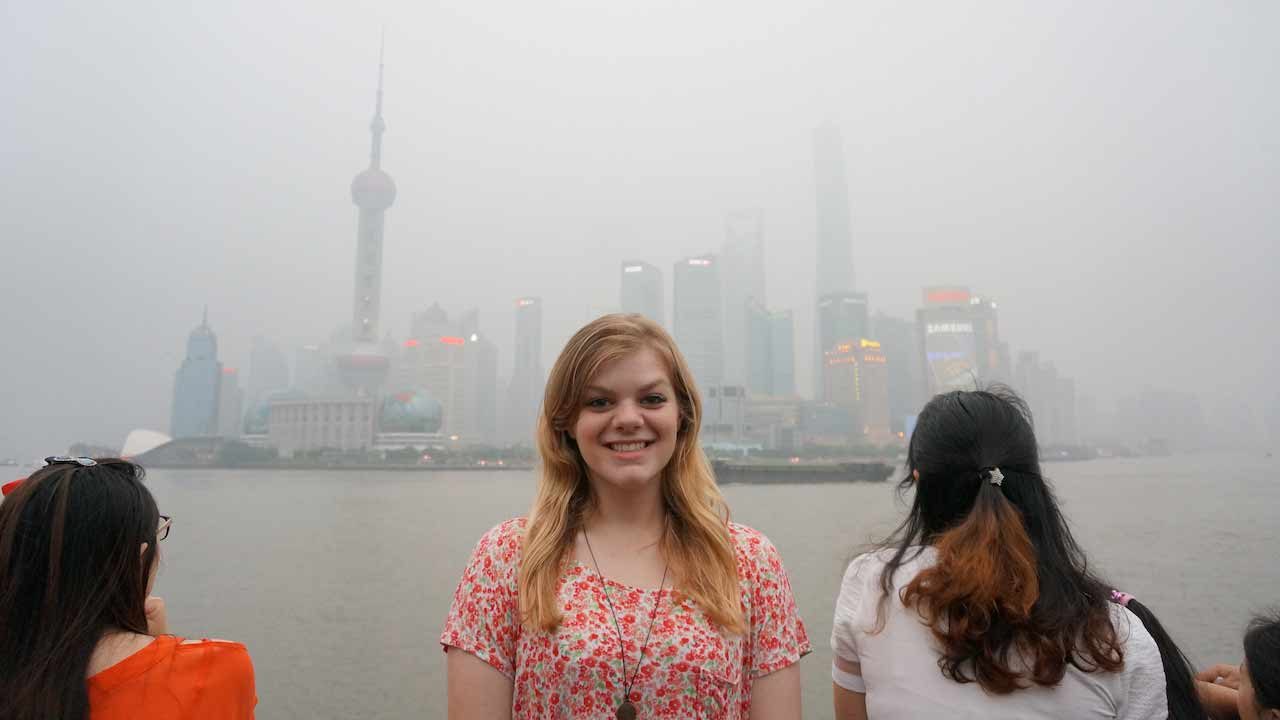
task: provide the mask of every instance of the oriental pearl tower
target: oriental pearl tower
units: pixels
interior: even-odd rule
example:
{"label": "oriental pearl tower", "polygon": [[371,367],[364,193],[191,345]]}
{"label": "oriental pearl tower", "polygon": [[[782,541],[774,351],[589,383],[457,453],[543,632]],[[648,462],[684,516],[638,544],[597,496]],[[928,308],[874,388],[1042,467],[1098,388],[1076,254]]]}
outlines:
{"label": "oriental pearl tower", "polygon": [[396,196],[396,187],[392,179],[381,167],[381,146],[385,125],[382,115],[383,81],[383,57],[380,48],[378,81],[374,115],[370,127],[372,139],[369,167],[355,176],[351,185],[352,201],[359,208],[352,320],[352,345],[349,352],[337,357],[338,370],[345,385],[359,393],[366,395],[376,394],[386,379],[390,360],[378,346],[382,273],[384,213],[393,204]]}

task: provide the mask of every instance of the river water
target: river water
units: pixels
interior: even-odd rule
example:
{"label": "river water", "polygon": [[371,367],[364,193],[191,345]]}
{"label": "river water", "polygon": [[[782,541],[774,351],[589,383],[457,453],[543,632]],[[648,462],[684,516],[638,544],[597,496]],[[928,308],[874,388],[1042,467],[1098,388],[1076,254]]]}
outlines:
{"label": "river water", "polygon": [[[478,536],[496,523],[527,511],[535,479],[527,472],[357,473],[294,471],[165,470],[152,472],[148,479],[164,513],[174,516],[174,529],[166,541],[157,591],[167,599],[171,629],[178,634],[236,639],[247,644],[255,662],[260,718],[445,718],[444,657],[436,641],[461,571]],[[1280,602],[1280,461],[1259,456],[1186,456],[1165,458],[1115,459],[1045,465],[1075,532],[1101,574],[1150,605],[1197,664],[1239,661],[1239,641],[1249,613]],[[830,718],[829,638],[834,597],[845,564],[859,546],[884,535],[903,514],[892,483],[882,484],[731,486],[724,489],[735,519],[765,532],[780,549],[816,652],[802,660],[805,718]]]}

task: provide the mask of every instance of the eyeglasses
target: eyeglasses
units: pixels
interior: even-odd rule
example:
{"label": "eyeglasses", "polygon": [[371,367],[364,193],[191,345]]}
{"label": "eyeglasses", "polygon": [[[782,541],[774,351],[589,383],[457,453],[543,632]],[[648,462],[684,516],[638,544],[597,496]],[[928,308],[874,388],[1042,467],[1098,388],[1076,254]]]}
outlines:
{"label": "eyeglasses", "polygon": [[172,526],[172,519],[170,516],[162,515],[160,517],[160,524],[158,528],[156,537],[158,542],[165,540],[168,536]]}
{"label": "eyeglasses", "polygon": [[71,464],[87,467],[98,465],[94,459],[87,457],[57,456],[51,456],[45,458],[46,465],[63,464]]}

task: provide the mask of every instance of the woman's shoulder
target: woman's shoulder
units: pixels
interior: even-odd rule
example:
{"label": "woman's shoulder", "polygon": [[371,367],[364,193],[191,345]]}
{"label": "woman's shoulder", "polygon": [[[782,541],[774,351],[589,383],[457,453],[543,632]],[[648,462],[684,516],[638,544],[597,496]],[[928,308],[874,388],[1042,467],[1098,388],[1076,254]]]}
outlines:
{"label": "woman's shoulder", "polygon": [[253,670],[252,662],[247,647],[242,643],[230,640],[206,638],[193,639],[179,638],[173,651],[180,661],[189,660],[191,665],[206,669],[211,668],[228,676],[247,675],[252,678]]}
{"label": "woman's shoulder", "polygon": [[[842,582],[842,587],[849,590],[856,586],[879,583],[882,573],[892,562],[899,548],[881,546],[857,555],[847,565]],[[895,571],[894,578],[895,586],[900,579],[912,577],[923,567],[933,561],[935,554],[933,547],[913,545],[906,548],[899,566]]]}
{"label": "woman's shoulder", "polygon": [[765,534],[755,529],[745,525],[733,522],[728,522],[728,529],[731,540],[740,559],[745,559],[757,561],[775,556],[779,553],[776,548]]}
{"label": "woman's shoulder", "polygon": [[513,565],[518,564],[528,519],[522,517],[518,517],[503,521],[485,532],[476,544],[472,557],[472,562],[484,562],[488,565],[495,563],[503,565]]}

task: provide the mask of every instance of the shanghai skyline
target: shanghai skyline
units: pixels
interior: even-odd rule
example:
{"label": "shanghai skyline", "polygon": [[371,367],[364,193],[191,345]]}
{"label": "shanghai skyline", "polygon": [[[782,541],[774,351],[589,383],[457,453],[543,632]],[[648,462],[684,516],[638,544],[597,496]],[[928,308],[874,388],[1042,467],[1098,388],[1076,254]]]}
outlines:
{"label": "shanghai skyline", "polygon": [[[544,297],[543,365],[587,316],[618,306],[618,263],[634,257],[668,272],[677,259],[719,249],[726,215],[744,208],[762,209],[769,307],[796,312],[796,386],[812,388],[814,215],[809,132],[833,116],[844,135],[857,289],[869,293],[871,309],[910,319],[924,285],[964,284],[1000,301],[1002,334],[1016,350],[1035,349],[1097,397],[1149,385],[1242,402],[1276,396],[1277,339],[1256,331],[1277,304],[1277,209],[1265,199],[1276,188],[1276,102],[1253,82],[1267,50],[1242,28],[1231,56],[1192,61],[1184,51],[1202,32],[1165,15],[1172,38],[1151,48],[1163,64],[1121,63],[1131,82],[1102,82],[1106,58],[1083,58],[1071,73],[1051,39],[1028,68],[989,68],[976,43],[956,42],[964,60],[990,77],[948,94],[939,79],[922,88],[871,83],[860,63],[831,104],[812,80],[789,92],[780,79],[821,68],[823,53],[754,48],[760,58],[714,43],[683,83],[663,64],[650,76],[641,70],[656,53],[631,43],[612,55],[628,82],[601,88],[536,45],[525,50],[532,66],[565,74],[538,87],[565,92],[563,107],[538,106],[514,118],[483,111],[496,96],[526,108],[532,92],[494,75],[499,59],[444,43],[423,53],[405,25],[388,33],[386,152],[401,194],[387,216],[382,326],[404,338],[410,314],[438,301],[451,312],[479,306],[482,327],[500,341],[502,376],[510,375],[514,298]],[[9,78],[22,105],[9,121],[4,213],[11,258],[4,271],[7,338],[53,357],[38,362],[10,354],[3,400],[23,416],[0,431],[1,454],[79,440],[116,442],[132,427],[166,428],[173,370],[180,361],[182,341],[207,304],[227,366],[246,366],[252,336],[267,335],[288,348],[330,336],[349,308],[354,219],[344,186],[367,152],[368,97],[377,30],[342,34],[323,71],[308,68],[307,34],[286,29],[278,52],[246,39],[267,78],[251,82],[253,63],[214,74],[221,48],[210,36],[138,38],[139,56],[106,53],[100,88],[71,84],[84,66],[59,64],[32,29],[64,24],[52,10],[22,9],[31,16],[3,53],[29,73]],[[728,63],[757,69],[783,53],[800,58],[799,69],[772,75],[759,97],[740,84],[708,85]],[[134,62],[180,38],[201,50],[175,68],[148,68]],[[440,56],[445,51],[487,70],[467,85]],[[168,72],[188,72],[207,92],[203,99],[169,88]],[[923,79],[940,68],[909,67],[908,53],[891,53],[906,78]],[[66,125],[80,106],[104,109],[90,125]],[[51,268],[66,268],[76,277],[49,295]],[[1091,27],[1083,14],[1061,20],[1070,35]],[[1097,47],[1126,58],[1118,37],[1103,35]],[[568,45],[584,55],[602,52],[603,39]],[[855,88],[868,88],[883,102],[851,102]],[[1026,9],[1031,26],[1047,29],[1049,21]],[[442,24],[473,40],[453,15]],[[925,37],[950,37],[927,23]],[[1069,110],[1073,123],[1048,122]],[[642,112],[656,98],[664,112]],[[240,28],[230,14],[214,21]]]}

